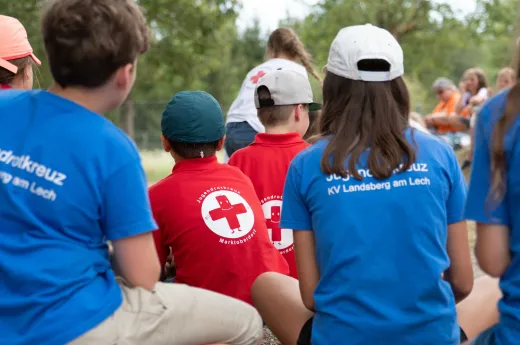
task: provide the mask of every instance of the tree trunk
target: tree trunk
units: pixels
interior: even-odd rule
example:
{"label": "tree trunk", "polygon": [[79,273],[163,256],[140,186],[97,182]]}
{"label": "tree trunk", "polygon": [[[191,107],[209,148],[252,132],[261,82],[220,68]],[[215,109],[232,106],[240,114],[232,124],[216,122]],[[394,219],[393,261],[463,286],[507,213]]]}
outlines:
{"label": "tree trunk", "polygon": [[124,103],[120,109],[120,124],[121,128],[130,138],[135,139],[134,124],[135,110],[133,101],[129,97]]}

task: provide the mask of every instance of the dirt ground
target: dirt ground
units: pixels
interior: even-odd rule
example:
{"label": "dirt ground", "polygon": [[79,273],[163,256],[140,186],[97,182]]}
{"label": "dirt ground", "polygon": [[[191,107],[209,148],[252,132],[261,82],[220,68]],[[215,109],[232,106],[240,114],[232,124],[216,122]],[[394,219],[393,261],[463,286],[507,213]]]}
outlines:
{"label": "dirt ground", "polygon": [[[475,228],[475,224],[472,222],[468,222],[468,233],[470,244],[471,249],[471,253],[473,264],[475,279],[482,276],[483,272],[479,268],[474,255],[474,245],[476,237]],[[267,327],[264,330],[264,339],[261,345],[280,345],[278,340]],[[459,161],[463,160],[467,152],[460,152],[456,155],[459,157]],[[469,171],[464,171],[465,175],[468,181],[468,175]]]}

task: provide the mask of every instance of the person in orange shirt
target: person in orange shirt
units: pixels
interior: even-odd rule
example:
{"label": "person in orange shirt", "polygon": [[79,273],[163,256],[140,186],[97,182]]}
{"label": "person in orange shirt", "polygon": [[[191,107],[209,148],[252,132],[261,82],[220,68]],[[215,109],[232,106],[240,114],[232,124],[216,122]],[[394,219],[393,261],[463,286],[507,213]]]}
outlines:
{"label": "person in orange shirt", "polygon": [[456,108],[461,96],[460,96],[454,83],[450,80],[446,78],[438,78],[433,84],[432,88],[438,98],[439,102],[431,114],[426,117],[425,120],[427,127],[434,130],[438,134],[446,134],[446,133],[463,131],[462,126],[458,125],[459,120],[453,117],[457,115]]}
{"label": "person in orange shirt", "polygon": [[302,75],[290,70],[279,70],[270,73],[261,79],[255,90],[255,101],[260,121],[265,128],[267,132],[257,134],[254,142],[249,146],[235,152],[230,158],[228,164],[237,167],[250,178],[261,202],[270,236],[272,242],[288,262],[291,276],[297,279],[296,261],[293,249],[293,230],[279,227],[282,204],[283,188],[290,163],[296,155],[310,145],[301,138],[309,129],[309,110],[314,111],[321,107],[313,101],[313,96],[311,86],[308,80]]}

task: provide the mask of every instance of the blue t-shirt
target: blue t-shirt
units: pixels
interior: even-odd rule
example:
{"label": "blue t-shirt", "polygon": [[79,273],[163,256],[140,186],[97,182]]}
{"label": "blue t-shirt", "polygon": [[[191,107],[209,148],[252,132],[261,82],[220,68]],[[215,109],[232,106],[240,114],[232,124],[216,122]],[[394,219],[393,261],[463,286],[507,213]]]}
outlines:
{"label": "blue t-shirt", "polygon": [[13,91],[0,92],[0,344],[19,345],[61,345],[69,342],[98,325],[116,311],[122,303],[122,295],[109,261],[106,240],[117,240],[156,229],[149,205],[145,177],[138,152],[131,140],[108,120],[76,104],[45,91]]}
{"label": "blue t-shirt", "polygon": [[507,164],[507,180],[506,193],[502,202],[497,205],[490,204],[487,199],[490,191],[491,177],[490,178],[491,166],[490,147],[492,135],[496,122],[504,112],[507,101],[507,90],[497,95],[488,101],[478,114],[475,132],[474,154],[468,199],[466,207],[466,217],[479,223],[496,224],[508,226],[510,230],[510,239],[511,263],[507,270],[500,280],[500,287],[504,296],[499,303],[500,323],[496,329],[496,340],[499,345],[518,344],[520,337],[520,140],[520,118],[514,123],[505,137],[504,142]]}
{"label": "blue t-shirt", "polygon": [[313,322],[312,343],[316,345],[343,344],[347,338],[349,345],[384,344],[415,345],[459,345],[459,329],[456,317],[455,300],[449,284],[440,277],[451,266],[447,251],[447,225],[462,221],[466,192],[466,184],[453,150],[440,139],[424,132],[406,129],[406,137],[411,143],[413,134],[417,147],[417,160],[408,171],[383,180],[376,180],[366,168],[366,155],[361,158],[358,171],[364,178],[361,182],[353,178],[324,174],[319,165],[328,142],[323,140],[299,154],[292,162],[285,185],[281,227],[297,230],[313,230],[316,243],[316,253],[320,279],[314,294],[316,315]]}

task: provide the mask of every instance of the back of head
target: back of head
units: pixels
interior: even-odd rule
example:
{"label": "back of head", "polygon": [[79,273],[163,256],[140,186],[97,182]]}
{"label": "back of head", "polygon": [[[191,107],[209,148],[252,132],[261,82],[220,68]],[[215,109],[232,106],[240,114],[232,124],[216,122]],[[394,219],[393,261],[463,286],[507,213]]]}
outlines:
{"label": "back of head", "polygon": [[267,50],[270,51],[273,57],[287,56],[293,60],[298,61],[306,68],[307,72],[313,76],[317,80],[321,82],[322,79],[314,68],[312,55],[306,50],[303,44],[297,35],[292,29],[286,28],[278,28],[270,34],[267,44]]}
{"label": "back of head", "polygon": [[162,135],[169,145],[168,150],[170,149],[182,159],[187,159],[202,158],[214,156],[222,139],[225,135],[225,123],[223,114],[220,106],[218,102],[214,97],[207,93],[202,91],[183,91],[174,95],[164,111],[162,116],[161,125]]}
{"label": "back of head", "polygon": [[436,79],[432,85],[432,89],[435,91],[441,91],[450,89],[452,90],[456,90],[456,87],[454,83],[449,79],[441,77],[441,78]]}
{"label": "back of head", "polygon": [[57,84],[63,88],[72,87],[97,88],[103,86],[119,68],[129,64],[134,64],[139,54],[143,53],[148,49],[149,41],[149,31],[142,13],[133,0],[51,0],[44,11],[42,21],[42,33],[52,75]]}
{"label": "back of head", "polygon": [[32,63],[39,65],[41,64],[40,60],[34,55],[33,50],[28,40],[27,33],[23,25],[17,19],[8,16],[0,15],[0,47],[0,85],[9,86],[28,89],[32,88],[33,81],[32,74]]}
{"label": "back of head", "polygon": [[[258,83],[255,89],[255,104],[258,111],[258,117],[266,129],[284,126],[287,131],[300,133],[303,137],[308,128],[308,110],[320,107],[313,100],[313,95],[311,85],[305,76],[295,71],[289,70],[277,70],[266,74]],[[295,117],[291,116],[295,113]]]}
{"label": "back of head", "polygon": [[[348,27],[341,30],[332,44],[329,55],[323,90],[324,105],[319,125],[320,136],[330,138],[321,162],[322,169],[325,173],[345,176],[349,174],[358,179],[362,179],[355,165],[363,154],[368,153],[367,166],[376,179],[388,178],[397,169],[404,172],[415,160],[415,150],[405,137],[404,131],[409,125],[410,102],[407,88],[402,77],[404,73],[403,52],[395,38],[386,30],[370,25]],[[344,167],[348,156],[348,168]]]}

